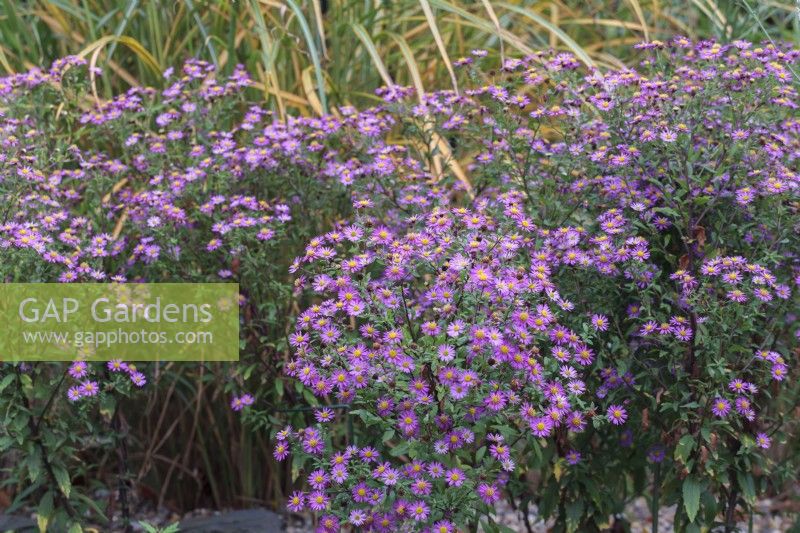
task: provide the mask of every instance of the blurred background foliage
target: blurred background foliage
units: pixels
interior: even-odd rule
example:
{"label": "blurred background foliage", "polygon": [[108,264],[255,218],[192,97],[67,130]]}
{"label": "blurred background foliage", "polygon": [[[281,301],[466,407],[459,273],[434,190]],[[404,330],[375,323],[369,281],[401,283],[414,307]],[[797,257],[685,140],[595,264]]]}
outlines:
{"label": "blurred background foliage", "polygon": [[454,83],[451,62],[475,48],[485,48],[496,54],[518,55],[546,47],[573,51],[582,61],[602,67],[617,67],[632,60],[630,46],[637,42],[682,34],[694,39],[711,38],[724,41],[740,38],[758,41],[768,38],[800,41],[799,6],[790,0],[285,0],[75,0],[23,1],[1,0],[0,5],[0,67],[8,73],[49,64],[54,58],[77,53],[116,75],[107,77],[102,89],[106,95],[132,84],[161,86],[161,72],[191,56],[209,60],[228,73],[239,62],[258,77],[259,87],[276,111],[307,114],[320,113],[337,104],[368,105],[375,88],[390,82],[411,86],[415,78],[426,89],[442,89]]}
{"label": "blurred background foliage", "polygon": [[[56,58],[76,53],[108,73],[97,81],[99,96],[107,98],[132,85],[164,86],[162,71],[194,56],[213,62],[226,74],[238,63],[244,64],[257,81],[256,87],[279,116],[320,114],[341,105],[365,106],[377,100],[373,90],[386,84],[414,85],[431,91],[458,84],[451,62],[479,47],[498,57],[512,57],[547,48],[571,51],[585,63],[609,69],[638,61],[631,44],[683,34],[694,39],[788,40],[800,44],[800,5],[788,0],[235,0],[62,0],[44,1],[0,0],[0,73],[11,73],[48,65]],[[264,373],[264,360],[241,364],[233,373],[222,366],[167,365],[157,368],[151,383],[134,402],[127,419],[136,496],[178,513],[202,506],[221,508],[270,503],[277,506],[287,490],[277,480],[291,477],[274,473],[283,467],[272,460],[268,430],[251,432],[229,408],[230,393],[253,374]],[[269,379],[271,405],[294,405],[298,391],[285,389],[283,380],[272,375]],[[93,479],[113,474],[109,456],[86,457]],[[286,356],[280,333],[270,340],[271,365]],[[271,312],[277,322],[284,319],[285,309],[277,306]]]}

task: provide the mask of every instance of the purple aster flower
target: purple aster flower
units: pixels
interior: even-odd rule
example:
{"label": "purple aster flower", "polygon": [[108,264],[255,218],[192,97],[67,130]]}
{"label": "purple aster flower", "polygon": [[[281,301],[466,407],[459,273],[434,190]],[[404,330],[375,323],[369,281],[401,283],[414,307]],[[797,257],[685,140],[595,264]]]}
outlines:
{"label": "purple aster flower", "polygon": [[548,437],[552,431],[553,425],[552,420],[548,417],[538,417],[529,424],[533,433],[537,437]]}
{"label": "purple aster flower", "polygon": [[465,474],[461,470],[457,468],[453,468],[445,473],[445,479],[448,486],[453,487],[458,487],[462,485],[466,479]]}
{"label": "purple aster flower", "polygon": [[624,424],[627,419],[627,412],[622,406],[618,405],[611,405],[607,411],[607,418],[612,424],[616,425],[620,425]]}
{"label": "purple aster flower", "polygon": [[305,494],[301,491],[295,491],[289,498],[287,504],[287,509],[292,512],[298,513],[303,511],[305,504],[306,498]]}
{"label": "purple aster flower", "polygon": [[581,461],[581,453],[573,449],[568,452],[565,457],[568,463],[573,466],[577,464]]}
{"label": "purple aster flower", "polygon": [[82,361],[77,361],[72,363],[68,371],[69,375],[75,379],[80,379],[84,377],[88,374],[88,366],[86,362]]}
{"label": "purple aster flower", "polygon": [[665,458],[665,451],[663,446],[659,444],[652,446],[648,452],[647,457],[648,461],[655,463],[661,463]]}
{"label": "purple aster flower", "polygon": [[718,397],[714,401],[712,407],[712,411],[714,415],[720,418],[726,417],[731,410],[731,405],[729,401],[723,398]]}
{"label": "purple aster flower", "polygon": [[309,508],[314,511],[322,511],[326,509],[329,504],[329,500],[323,491],[313,491],[308,495],[307,500]]}
{"label": "purple aster flower", "polygon": [[360,526],[364,524],[367,519],[367,515],[364,510],[356,509],[352,511],[351,510],[348,520],[352,525],[356,526]]}
{"label": "purple aster flower", "polygon": [[425,502],[420,500],[413,503],[409,505],[409,511],[410,517],[414,520],[419,522],[423,522],[427,520],[430,512],[429,508]]}
{"label": "purple aster flower", "polygon": [[606,316],[599,314],[594,314],[591,318],[591,322],[595,330],[602,331],[607,331],[609,324],[608,318]]}
{"label": "purple aster flower", "polygon": [[82,391],[80,386],[73,386],[68,389],[67,394],[69,401],[74,402],[78,400],[82,397]]}
{"label": "purple aster flower", "polygon": [[117,372],[128,371],[128,365],[120,360],[118,359],[109,361],[106,365],[109,371],[116,373]]}
{"label": "purple aster flower", "polygon": [[[341,530],[341,525],[338,517],[331,515],[324,515],[320,517],[319,522],[316,533],[339,533]],[[308,506],[312,508],[312,510],[315,510],[312,504]],[[309,500],[310,502],[311,495],[309,495]]]}
{"label": "purple aster flower", "polygon": [[245,407],[254,404],[254,398],[249,394],[245,394],[240,397],[234,397],[231,402],[231,408],[235,411],[241,411]]}
{"label": "purple aster flower", "polygon": [[99,392],[99,387],[97,381],[85,381],[80,385],[81,395],[84,397],[96,396]]}
{"label": "purple aster flower", "polygon": [[[144,386],[147,382],[146,378],[144,374],[138,371],[130,372],[130,378],[132,382],[136,386],[140,388]],[[249,395],[245,395],[242,399],[246,406],[252,404],[252,399]]]}
{"label": "purple aster flower", "polygon": [[289,447],[284,441],[280,441],[276,443],[273,454],[276,460],[281,461],[285,459],[289,455],[290,451]]}
{"label": "purple aster flower", "polygon": [[788,374],[788,369],[786,365],[779,363],[772,365],[771,374],[774,380],[779,381],[783,381]]}
{"label": "purple aster flower", "polygon": [[500,497],[500,490],[495,484],[481,483],[478,487],[477,491],[479,496],[486,504],[491,505],[498,501]]}

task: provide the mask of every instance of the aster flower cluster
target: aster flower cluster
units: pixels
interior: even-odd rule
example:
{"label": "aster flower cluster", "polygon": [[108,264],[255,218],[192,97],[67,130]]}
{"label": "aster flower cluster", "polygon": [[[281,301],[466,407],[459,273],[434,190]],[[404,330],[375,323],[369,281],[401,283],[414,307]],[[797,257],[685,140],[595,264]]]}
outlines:
{"label": "aster flower cluster", "polygon": [[[223,77],[207,62],[194,60],[164,73],[166,89],[134,88],[104,103],[88,92],[85,62],[75,57],[0,79],[1,192],[7,207],[0,229],[6,279],[73,282],[233,279],[242,285],[243,316],[258,327],[299,306],[283,370],[314,408],[313,423],[298,417],[275,433],[274,457],[290,460],[305,482],[289,499],[289,509],[319,512],[322,532],[350,526],[379,531],[414,529],[444,531],[473,527],[499,498],[535,503],[541,513],[597,530],[653,465],[661,466],[660,488],[683,506],[690,524],[702,505],[683,501],[700,483],[734,507],[743,503],[729,496],[755,487],[753,463],[764,473],[775,469],[762,451],[781,438],[780,396],[795,371],[797,291],[800,269],[797,251],[800,126],[795,78],[800,51],[774,44],[697,42],[680,37],[637,45],[644,57],[638,67],[604,71],[585,68],[572,54],[541,52],[497,64],[481,49],[454,63],[471,82],[462,90],[418,94],[409,87],[379,89],[380,105],[360,111],[345,105],[326,117],[283,118],[248,97],[249,78],[242,67]],[[93,397],[104,388],[81,360],[70,367],[70,400]],[[104,371],[107,377],[142,387],[146,378],[130,364],[118,361]],[[270,392],[237,393],[230,407],[248,416]],[[293,302],[274,302],[293,290],[269,285],[288,276],[294,276]],[[345,415],[358,422],[358,436],[344,438],[339,424]],[[704,514],[732,514],[703,497]],[[75,93],[75,100],[52,106],[40,103]],[[66,141],[49,130],[54,123],[68,130]]]}
{"label": "aster flower cluster", "polygon": [[[729,450],[768,448],[774,435],[772,396],[761,393],[764,386],[787,379],[793,337],[791,311],[799,269],[796,244],[800,122],[796,119],[797,93],[790,76],[800,51],[773,45],[693,43],[681,38],[640,47],[657,51],[635,70],[585,72],[572,55],[540,53],[508,61],[481,87],[421,95],[400,87],[380,92],[406,135],[428,144],[427,132],[457,133],[473,189],[466,195],[462,180],[441,180],[436,169],[404,149],[383,149],[372,181],[359,183],[354,193],[355,218],[312,240],[292,266],[298,295],[308,288],[317,301],[300,314],[290,341],[295,357],[284,369],[318,398],[317,424],[302,429],[286,428],[276,437],[275,458],[313,467],[313,491],[293,494],[289,509],[323,512],[322,531],[348,524],[373,530],[466,526],[490,511],[495,498],[533,498],[543,513],[559,514],[552,493],[580,501],[589,518],[614,508],[580,496],[597,474],[580,468],[583,463],[621,469],[622,475],[595,480],[608,486],[648,464],[670,463],[681,476],[670,488],[708,476],[722,487],[736,459],[724,453],[712,431],[723,435]],[[336,452],[336,423],[328,403],[346,404],[368,432],[383,438]],[[477,53],[457,63],[480,80],[485,54]],[[535,494],[524,486],[524,473],[532,468],[547,479]],[[698,515],[692,503],[685,503],[690,523]]]}
{"label": "aster flower cluster", "polygon": [[[310,494],[294,494],[291,508],[323,511],[337,494],[353,494],[352,505],[346,505],[352,525],[377,524],[385,519],[394,527],[407,521],[426,525],[433,517],[427,495],[448,489],[450,508],[436,510],[436,518],[465,522],[459,503],[475,500],[493,504],[526,452],[517,435],[568,442],[572,435],[580,434],[594,416],[599,424],[623,425],[627,418],[625,407],[609,402],[607,397],[625,399],[634,381],[631,375],[595,365],[597,335],[588,329],[607,330],[608,319],[587,313],[560,292],[556,279],[564,272],[589,272],[607,278],[624,278],[622,271],[647,268],[644,259],[635,250],[649,250],[646,243],[630,234],[620,213],[606,214],[591,228],[562,227],[554,231],[535,227],[524,214],[527,210],[523,193],[511,192],[474,203],[473,209],[438,205],[423,214],[412,214],[387,226],[366,212],[352,223],[313,240],[296,266],[321,301],[300,314],[290,341],[297,356],[284,370],[307,386],[315,396],[353,404],[357,412],[376,413],[363,418],[387,428],[388,457],[380,456],[370,447],[368,460],[355,461],[356,449],[325,459],[325,425],[281,432],[274,452],[277,459],[285,459],[293,446],[314,457],[323,482]],[[433,461],[397,462],[398,448]],[[489,451],[477,463],[464,460],[480,448]],[[596,412],[601,401],[607,405],[607,420]],[[569,460],[576,465],[580,455],[571,450]],[[611,215],[617,223],[603,224]]]}
{"label": "aster flower cluster", "polygon": [[[0,247],[7,256],[4,276],[22,281],[103,282],[232,280],[241,282],[245,291],[266,299],[283,290],[264,291],[259,280],[265,272],[275,272],[278,279],[286,278],[286,262],[275,261],[276,242],[287,240],[287,226],[293,226],[293,208],[307,218],[292,231],[302,231],[303,223],[316,227],[327,207],[317,209],[303,198],[337,194],[373,168],[380,169],[385,158],[379,145],[371,155],[361,148],[390,127],[392,122],[378,108],[361,113],[342,107],[338,117],[278,119],[261,106],[244,102],[244,94],[251,81],[240,67],[223,79],[207,61],[189,60],[179,71],[167,70],[165,90],[135,87],[107,102],[97,102],[87,111],[82,99],[93,100],[88,93],[86,61],[71,57],[56,61],[48,72],[37,69],[0,78],[0,94],[5,112],[0,116],[1,172],[0,190],[7,208],[0,229]],[[75,385],[67,394],[71,400],[89,397],[94,389]],[[55,134],[44,125],[82,124],[79,130]],[[52,98],[63,98],[62,106],[40,104]]]}
{"label": "aster flower cluster", "polygon": [[[100,392],[100,387],[97,381],[92,379],[93,370],[87,362],[81,361],[76,361],[69,366],[67,373],[70,377],[79,383],[68,388],[67,396],[70,401],[74,402],[83,398],[97,396]],[[115,374],[126,375],[131,383],[136,387],[140,388],[145,386],[147,382],[146,376],[138,370],[135,365],[127,363],[117,359],[110,361],[106,364],[106,369],[112,376]]]}
{"label": "aster flower cluster", "polygon": [[[210,194],[204,191],[231,191],[222,180],[231,175],[242,173],[241,164],[250,160],[251,169],[264,158],[234,154],[236,132],[253,130],[269,114],[257,108],[250,108],[241,123],[228,132],[212,130],[198,135],[197,129],[227,107],[216,99],[232,95],[248,85],[248,78],[238,69],[223,84],[216,81],[211,67],[204,62],[190,61],[184,67],[184,76],[159,94],[151,89],[135,88],[90,112],[81,115],[79,121],[112,133],[104,139],[107,149],[99,142],[82,151],[74,144],[55,156],[46,151],[48,131],[40,130],[32,115],[16,118],[13,113],[3,117],[2,140],[5,151],[2,161],[8,175],[3,187],[10,193],[11,213],[1,228],[3,248],[34,252],[59,281],[126,281],[132,277],[140,279],[147,266],[165,259],[180,260],[182,250],[204,230],[208,250],[237,248],[248,237],[262,241],[271,240],[280,226],[291,219],[290,208],[285,203],[260,200],[248,194]],[[3,79],[6,102],[19,114],[27,113],[37,93],[62,84],[62,77],[54,64],[55,73],[17,74]],[[138,131],[131,126],[153,114],[159,131]],[[84,216],[85,207],[98,201],[102,195],[101,218]],[[176,229],[192,232],[182,239],[176,239]],[[79,67],[81,60],[72,60],[64,64]]]}
{"label": "aster flower cluster", "polygon": [[[200,268],[186,269],[186,256],[211,251],[221,264],[280,237],[296,210],[310,216],[307,195],[339,194],[340,187],[352,185],[361,175],[390,173],[396,169],[388,154],[396,150],[383,144],[382,137],[393,126],[393,118],[380,107],[359,112],[351,107],[340,108],[335,117],[279,119],[260,105],[246,103],[244,95],[251,82],[240,66],[225,78],[218,76],[213,65],[199,60],[188,60],[181,69],[164,72],[166,89],[133,88],[107,102],[97,102],[89,112],[62,106],[55,120],[74,120],[85,126],[54,153],[49,144],[51,133],[41,126],[51,120],[56,109],[36,104],[56,91],[86,93],[88,86],[85,79],[86,62],[75,57],[57,61],[48,73],[38,69],[0,79],[0,96],[8,110],[0,119],[0,140],[2,144],[3,188],[9,208],[0,230],[0,246],[31,262],[43,261],[47,266],[46,278],[64,282],[148,279],[148,266],[169,264],[178,276],[197,275]],[[271,197],[263,197],[265,175],[270,182]]]}

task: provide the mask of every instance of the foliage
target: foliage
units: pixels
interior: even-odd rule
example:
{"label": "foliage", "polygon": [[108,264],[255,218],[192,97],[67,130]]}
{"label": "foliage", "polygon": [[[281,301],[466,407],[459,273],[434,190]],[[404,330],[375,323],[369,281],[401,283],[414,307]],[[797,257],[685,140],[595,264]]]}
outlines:
{"label": "foliage", "polygon": [[146,533],[175,533],[180,531],[178,523],[174,523],[167,526],[163,528],[159,528],[150,524],[146,522],[139,522],[139,525],[143,528]]}
{"label": "foliage", "polygon": [[[164,91],[134,88],[106,103],[93,98],[89,82],[97,73],[75,57],[57,61],[48,72],[38,69],[0,79],[5,111],[2,117],[3,178],[0,189],[5,207],[1,230],[4,261],[0,269],[4,280],[32,282],[209,281],[235,279],[242,289],[242,355],[251,357],[247,366],[237,367],[245,378],[260,368],[259,379],[272,384],[285,332],[281,317],[292,311],[292,288],[287,270],[290,258],[301,249],[301,243],[350,210],[334,152],[325,152],[312,140],[324,130],[346,158],[350,139],[336,134],[336,120],[297,119],[287,123],[273,120],[270,112],[243,101],[242,94],[251,83],[241,69],[217,81],[212,65],[190,60]],[[84,482],[79,490],[70,490],[67,472],[88,480],[95,465],[82,466],[82,457],[116,451],[120,492],[131,490],[127,430],[143,414],[125,399],[154,375],[163,382],[167,398],[185,395],[187,381],[200,389],[223,385],[221,378],[207,383],[207,376],[229,375],[228,367],[201,368],[188,380],[170,365],[139,365],[113,360],[107,366],[77,362],[66,369],[51,364],[3,365],[0,372],[3,389],[0,406],[6,417],[1,433],[4,457],[24,454],[27,460],[10,463],[3,482],[20,491],[20,499],[40,497],[45,521],[55,500],[61,513],[82,502],[95,487]],[[147,458],[155,460],[166,435],[138,443]],[[68,518],[90,514],[92,520],[106,520],[99,508],[81,504]],[[197,435],[197,415],[189,438],[210,438]],[[158,485],[168,487],[172,468]],[[192,399],[198,406],[205,395],[199,391]],[[209,472],[214,472],[209,456],[204,457]],[[166,410],[162,410],[156,427],[161,427]],[[299,151],[301,139],[310,149]],[[237,385],[229,380],[223,389]]]}
{"label": "foliage", "polygon": [[[119,88],[100,74],[101,48],[0,79],[3,279],[7,281],[238,281],[242,288],[241,364],[187,367],[125,363],[0,365],[0,438],[5,486],[15,491],[15,508],[33,503],[41,524],[59,530],[109,522],[110,510],[119,505],[129,522],[126,494],[146,482],[160,488],[159,505],[178,477],[187,477],[194,506],[203,492],[217,505],[278,496],[301,478],[320,494],[290,496],[290,505],[324,507],[330,520],[399,522],[399,501],[425,521],[493,529],[491,503],[500,496],[555,517],[566,530],[599,528],[631,498],[656,486],[665,503],[680,503],[687,531],[752,506],[757,495],[796,476],[793,463],[762,452],[770,443],[797,440],[797,427],[785,422],[797,402],[795,326],[797,271],[797,52],[770,45],[694,43],[682,38],[640,47],[625,57],[648,57],[638,70],[589,70],[581,59],[617,65],[602,47],[587,51],[550,32],[575,54],[519,52],[509,34],[502,58],[470,48],[492,42],[492,28],[448,4],[432,2],[404,19],[406,44],[436,22],[438,37],[407,47],[394,35],[377,36],[362,22],[347,33],[363,69],[333,72],[323,50],[317,59],[328,87],[322,91],[301,45],[276,55],[262,54],[271,34],[262,31],[257,47],[214,48],[221,68],[199,58],[159,72],[176,54],[211,53],[212,35],[205,48],[166,47],[152,63],[133,37],[116,41],[140,54],[106,66],[106,75],[132,84],[138,77],[161,88]],[[6,2],[3,32],[32,23],[42,56],[59,51],[46,14],[58,9],[97,24],[87,35],[99,38],[100,20],[63,2],[19,13]],[[203,12],[186,1],[171,23],[196,32],[222,32],[229,3]],[[290,16],[308,42],[318,39],[299,8],[273,12],[269,3],[250,16]],[[409,84],[379,89],[363,111],[344,103],[383,80]],[[435,65],[454,47],[452,66],[459,91],[423,92],[453,82]],[[268,429],[278,456],[300,447],[285,468],[260,454]],[[245,434],[219,397],[229,395],[255,431]],[[516,17],[538,13],[503,4],[496,16],[511,29]],[[132,29],[151,4],[129,2],[122,16]],[[270,72],[282,74],[281,91],[304,87],[301,98],[282,91],[267,104],[262,95],[276,93]],[[315,432],[343,468],[336,469],[310,442]],[[236,61],[269,65],[256,83]],[[352,501],[360,482],[379,505]],[[97,488],[116,492],[107,509],[94,500]],[[464,481],[438,476],[436,465],[460,471]],[[5,52],[4,60],[25,62],[22,45]],[[735,10],[727,19],[752,24],[752,17]],[[141,32],[160,32],[156,15]],[[292,118],[288,101],[310,116]],[[401,473],[396,484],[386,483],[386,471]],[[99,39],[108,55],[116,39]]]}
{"label": "foliage", "polygon": [[[728,46],[676,37],[668,43],[641,44],[651,54],[638,70],[586,72],[574,56],[537,54],[492,68],[480,50],[459,65],[471,68],[477,88],[423,95],[397,87],[384,96],[408,139],[430,147],[434,132],[457,141],[459,160],[470,156],[470,195],[462,182],[438,183],[427,158],[436,151],[391,149],[355,201],[356,217],[311,241],[294,265],[300,283],[318,298],[299,315],[291,342],[296,356],[284,369],[317,397],[313,424],[276,432],[275,458],[291,458],[293,477],[305,479],[310,492],[297,491],[289,498],[288,509],[320,511],[320,531],[334,531],[345,523],[377,530],[483,528],[493,531],[493,503],[502,496],[525,507],[530,501],[566,531],[597,531],[652,482],[668,504],[678,502],[677,529],[690,531],[719,523],[733,528],[737,508],[748,509],[769,484],[796,479],[796,465],[773,462],[763,450],[786,438],[784,405],[792,405],[790,360],[795,354],[798,270],[798,189],[797,50],[738,41]],[[362,430],[346,442],[330,404],[347,404]]]}

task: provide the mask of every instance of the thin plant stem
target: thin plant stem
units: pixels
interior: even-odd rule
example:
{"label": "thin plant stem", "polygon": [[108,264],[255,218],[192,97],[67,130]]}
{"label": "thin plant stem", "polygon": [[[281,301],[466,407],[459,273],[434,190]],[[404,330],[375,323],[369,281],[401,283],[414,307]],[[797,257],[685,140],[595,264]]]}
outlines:
{"label": "thin plant stem", "polygon": [[658,533],[659,529],[660,490],[661,476],[661,465],[659,461],[654,464],[654,471],[653,490],[651,507],[652,523],[652,533]]}

